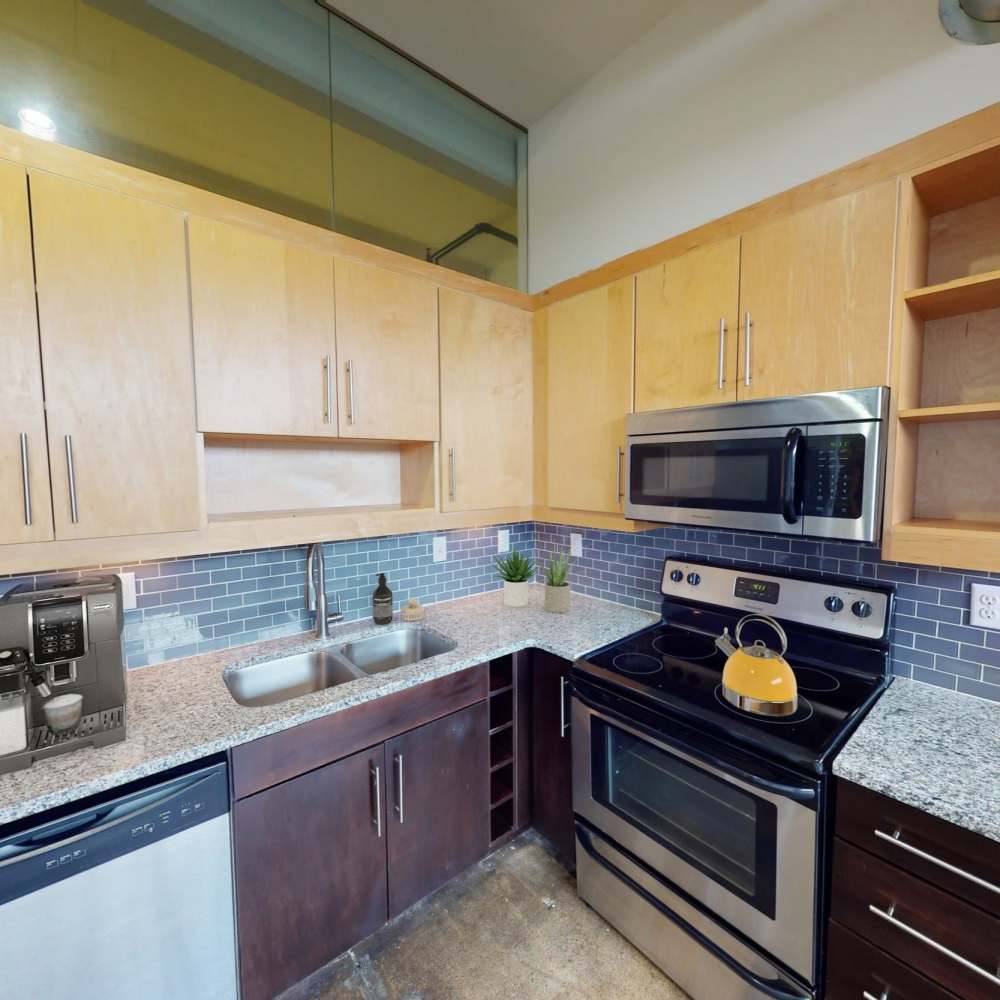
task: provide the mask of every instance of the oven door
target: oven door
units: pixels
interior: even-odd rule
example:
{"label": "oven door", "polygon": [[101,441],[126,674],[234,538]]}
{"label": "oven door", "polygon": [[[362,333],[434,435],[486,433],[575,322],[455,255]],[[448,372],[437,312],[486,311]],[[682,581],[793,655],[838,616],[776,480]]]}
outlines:
{"label": "oven door", "polygon": [[803,449],[805,429],[792,426],[629,437],[626,469],[627,493],[625,515],[631,518],[802,535],[804,526],[796,508],[797,460]]}
{"label": "oven door", "polygon": [[804,777],[799,784],[786,785],[727,766],[722,756],[683,748],[655,738],[605,708],[587,705],[576,692],[573,699],[573,801],[576,814],[808,981],[813,982],[815,961],[817,834],[817,785]]}

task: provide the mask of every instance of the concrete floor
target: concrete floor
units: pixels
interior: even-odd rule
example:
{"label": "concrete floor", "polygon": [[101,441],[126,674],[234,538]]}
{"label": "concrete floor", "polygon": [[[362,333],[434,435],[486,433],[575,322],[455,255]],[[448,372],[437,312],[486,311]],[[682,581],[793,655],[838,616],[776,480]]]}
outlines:
{"label": "concrete floor", "polygon": [[285,993],[281,1000],[566,1000],[582,998],[589,1000],[686,1000],[686,995],[576,896],[574,880],[551,855],[543,841],[530,831],[484,860],[316,974]]}

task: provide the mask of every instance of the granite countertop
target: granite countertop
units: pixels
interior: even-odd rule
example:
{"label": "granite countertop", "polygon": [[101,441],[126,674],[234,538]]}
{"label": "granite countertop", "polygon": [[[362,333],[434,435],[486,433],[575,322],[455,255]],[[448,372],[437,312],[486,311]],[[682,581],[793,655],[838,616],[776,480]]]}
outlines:
{"label": "granite countertop", "polygon": [[308,633],[128,671],[127,680],[127,738],[121,743],[98,749],[84,749],[38,762],[27,769],[0,777],[0,824],[96,793],[430,680],[524,648],[539,648],[569,660],[655,622],[656,615],[574,594],[569,614],[553,614],[542,611],[543,587],[533,586],[527,608],[505,609],[500,591],[429,606],[423,623],[395,623],[391,628],[429,627],[458,642],[455,651],[268,707],[242,707],[233,700],[223,680],[223,672],[274,656],[341,643],[345,640],[385,631],[367,622],[352,622],[333,629],[329,640],[317,641]]}
{"label": "granite countertop", "polygon": [[1000,841],[1000,706],[993,702],[898,677],[869,713],[834,762],[834,774],[962,827]]}

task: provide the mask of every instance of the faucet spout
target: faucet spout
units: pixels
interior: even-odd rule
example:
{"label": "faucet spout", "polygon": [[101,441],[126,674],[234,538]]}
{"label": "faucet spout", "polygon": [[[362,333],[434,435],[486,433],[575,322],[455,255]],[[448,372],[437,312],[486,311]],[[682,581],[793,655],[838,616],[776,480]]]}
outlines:
{"label": "faucet spout", "polygon": [[307,611],[315,611],[315,634],[317,638],[325,639],[329,637],[329,624],[341,620],[343,616],[339,609],[333,614],[329,614],[326,589],[325,566],[322,542],[309,544],[307,554],[305,588],[305,602]]}

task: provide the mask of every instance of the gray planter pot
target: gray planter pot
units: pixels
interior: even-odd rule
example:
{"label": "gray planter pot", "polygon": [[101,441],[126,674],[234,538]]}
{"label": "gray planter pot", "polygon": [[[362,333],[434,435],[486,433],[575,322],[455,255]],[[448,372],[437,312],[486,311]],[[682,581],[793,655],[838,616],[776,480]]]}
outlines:
{"label": "gray planter pot", "polygon": [[503,588],[503,602],[506,607],[523,607],[527,605],[529,594],[529,582],[513,582],[505,581]]}
{"label": "gray planter pot", "polygon": [[570,601],[571,589],[568,585],[559,587],[555,587],[546,585],[544,597],[544,610],[553,613],[565,613],[569,611],[570,607]]}

